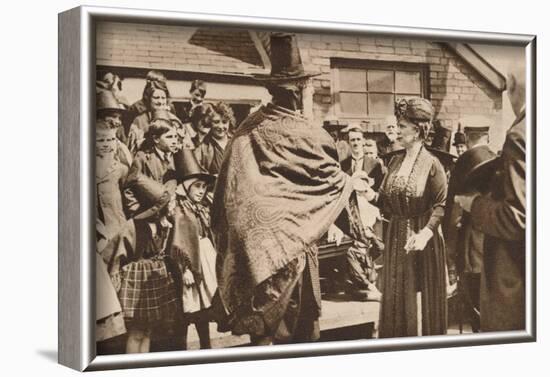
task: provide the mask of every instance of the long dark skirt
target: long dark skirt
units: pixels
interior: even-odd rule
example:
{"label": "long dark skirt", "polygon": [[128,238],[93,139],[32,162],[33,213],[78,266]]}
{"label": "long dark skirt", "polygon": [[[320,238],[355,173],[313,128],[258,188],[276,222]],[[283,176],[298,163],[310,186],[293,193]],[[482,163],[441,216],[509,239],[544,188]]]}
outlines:
{"label": "long dark skirt", "polygon": [[[447,329],[447,320],[445,250],[443,239],[439,231],[434,231],[433,237],[428,243],[425,249],[421,251],[407,253],[404,248],[408,238],[412,231],[417,232],[424,227],[429,219],[429,213],[419,217],[407,219],[403,218],[392,218],[386,231],[384,258],[382,273],[382,297],[379,328],[379,336],[383,338],[425,335],[438,335],[445,334]],[[418,330],[417,292],[421,292],[421,334]]]}

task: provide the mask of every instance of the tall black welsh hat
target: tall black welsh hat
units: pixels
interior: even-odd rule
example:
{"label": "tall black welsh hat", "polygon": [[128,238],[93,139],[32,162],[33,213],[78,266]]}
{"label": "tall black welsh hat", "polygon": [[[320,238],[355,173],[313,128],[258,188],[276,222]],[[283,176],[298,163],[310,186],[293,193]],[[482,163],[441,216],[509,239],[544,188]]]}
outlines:
{"label": "tall black welsh hat", "polygon": [[296,35],[287,33],[272,33],[270,37],[270,51],[271,71],[271,75],[256,75],[255,78],[260,81],[268,83],[283,83],[302,79],[306,79],[321,74],[305,73],[298,47]]}

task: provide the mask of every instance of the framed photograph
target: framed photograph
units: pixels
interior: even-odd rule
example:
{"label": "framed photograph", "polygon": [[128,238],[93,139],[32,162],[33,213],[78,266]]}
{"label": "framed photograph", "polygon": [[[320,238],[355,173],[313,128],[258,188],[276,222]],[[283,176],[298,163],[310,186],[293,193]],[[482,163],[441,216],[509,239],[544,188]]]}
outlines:
{"label": "framed photograph", "polygon": [[535,258],[536,203],[535,36],[458,31],[80,6],[59,14],[59,363],[80,371],[324,355],[536,341]]}

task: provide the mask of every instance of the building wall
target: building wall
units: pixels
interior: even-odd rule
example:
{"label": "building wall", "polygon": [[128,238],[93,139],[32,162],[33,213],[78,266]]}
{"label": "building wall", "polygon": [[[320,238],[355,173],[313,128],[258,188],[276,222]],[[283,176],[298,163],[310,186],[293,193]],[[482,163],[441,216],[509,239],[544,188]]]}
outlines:
{"label": "building wall", "polygon": [[[501,146],[506,129],[510,122],[501,120],[502,94],[493,88],[474,70],[443,44],[419,40],[382,38],[363,36],[341,36],[318,34],[298,34],[299,47],[306,70],[322,73],[313,80],[312,106],[307,113],[313,115],[315,121],[321,123],[326,117],[335,116],[334,76],[330,66],[330,58],[366,59],[393,62],[425,63],[429,69],[429,86],[430,98],[437,112],[437,117],[447,126],[456,130],[459,120],[463,117],[471,115],[484,115],[494,126],[491,131],[491,144],[496,148]],[[204,72],[234,75],[248,75],[256,73],[266,73],[253,37],[257,35],[259,43],[269,52],[269,33],[261,32],[251,35],[248,31],[199,28],[165,25],[148,25],[105,22],[98,24],[96,53],[98,65],[193,72]],[[211,90],[208,94],[220,100],[233,93],[241,98],[247,87],[234,84],[220,85],[220,90]],[[142,77],[127,78],[127,96],[132,99],[141,97]],[[168,81],[174,97],[187,97],[188,82]],[[257,100],[267,101],[269,97],[263,89],[252,91],[259,94]]]}
{"label": "building wall", "polygon": [[436,115],[446,126],[456,130],[460,119],[465,116],[476,115],[484,116],[495,125],[493,129],[495,145],[501,145],[506,129],[501,120],[502,94],[490,86],[480,75],[449,49],[440,43],[417,40],[398,39],[357,36],[341,36],[314,34],[298,34],[298,43],[306,70],[322,73],[313,79],[314,92],[313,99],[313,113],[316,122],[321,122],[326,118],[336,114],[330,59],[335,58],[364,59],[394,62],[407,62],[428,64],[429,70],[429,83],[430,99],[436,110]]}

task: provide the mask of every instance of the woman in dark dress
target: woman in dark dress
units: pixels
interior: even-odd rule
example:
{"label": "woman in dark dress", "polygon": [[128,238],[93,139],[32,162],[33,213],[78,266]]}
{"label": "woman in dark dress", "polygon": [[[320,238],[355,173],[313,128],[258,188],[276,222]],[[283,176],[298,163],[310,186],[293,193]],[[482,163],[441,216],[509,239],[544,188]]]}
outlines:
{"label": "woman in dark dress", "polygon": [[427,151],[422,142],[428,134],[433,116],[433,107],[427,99],[413,98],[406,101],[402,100],[396,107],[396,115],[398,119],[398,140],[405,149],[393,156],[389,163],[388,172],[380,191],[380,199],[384,213],[389,220],[385,235],[384,266],[382,284],[383,293],[381,305],[379,336],[385,338],[392,337],[445,334],[447,327],[445,249],[440,230],[440,223],[443,216],[447,190],[447,182],[445,172],[439,160]]}

